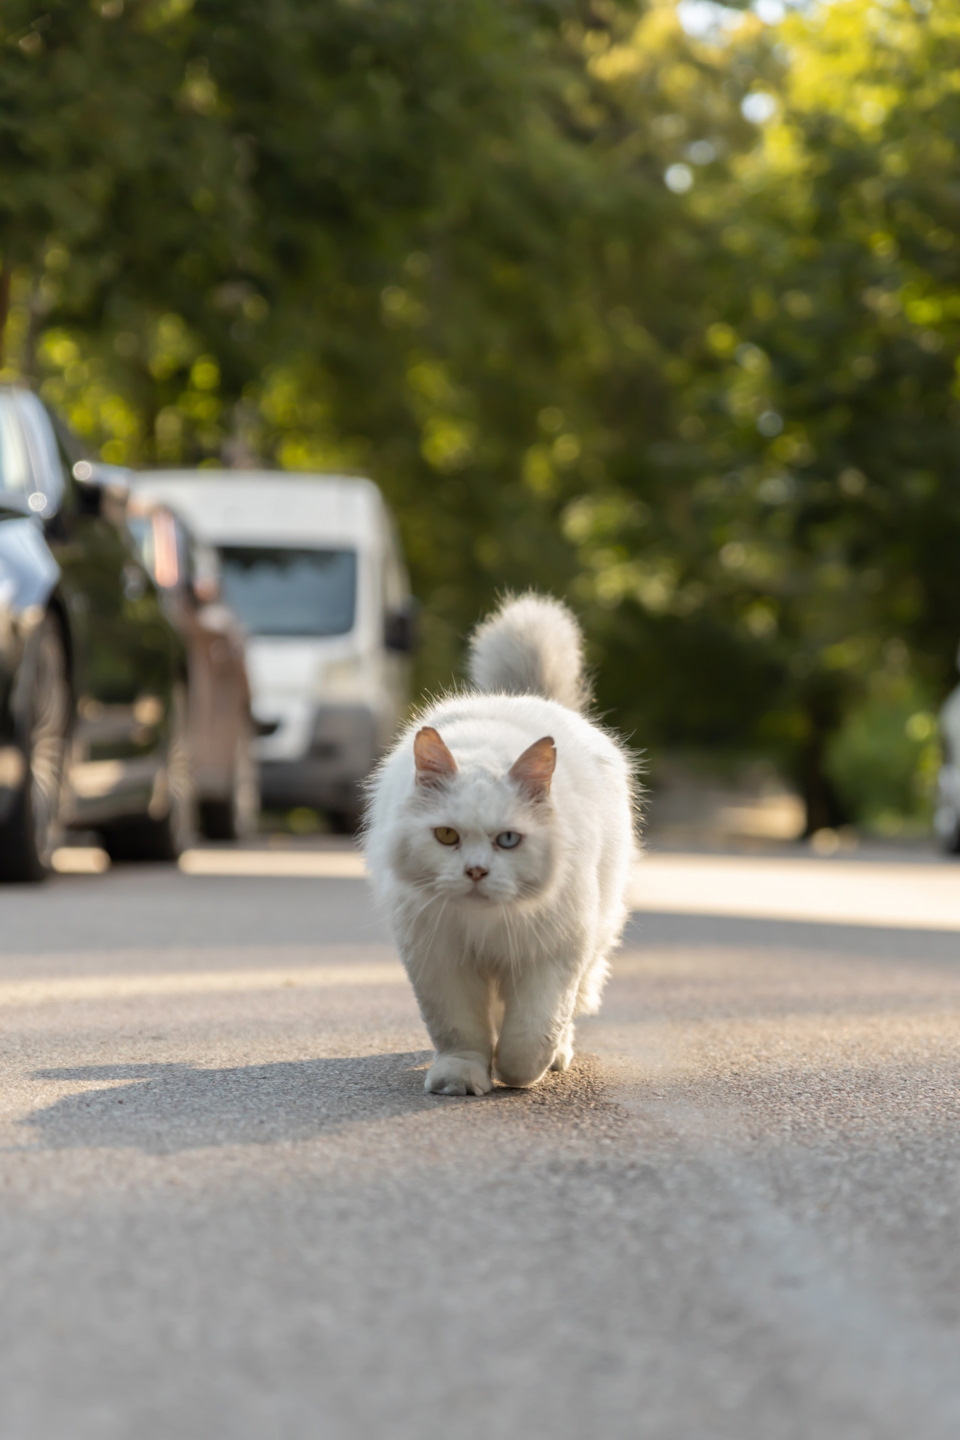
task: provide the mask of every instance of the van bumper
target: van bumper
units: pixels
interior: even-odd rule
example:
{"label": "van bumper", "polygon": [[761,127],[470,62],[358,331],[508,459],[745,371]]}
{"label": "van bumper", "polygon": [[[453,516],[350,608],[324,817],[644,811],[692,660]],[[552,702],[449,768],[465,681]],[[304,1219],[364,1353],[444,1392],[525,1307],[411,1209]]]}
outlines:
{"label": "van bumper", "polygon": [[302,758],[277,760],[261,759],[261,790],[264,806],[276,808],[289,808],[302,805],[314,808],[342,811],[355,810],[359,802],[359,788],[378,758],[376,739],[376,719],[371,709],[355,706],[324,706],[316,712],[308,750]]}

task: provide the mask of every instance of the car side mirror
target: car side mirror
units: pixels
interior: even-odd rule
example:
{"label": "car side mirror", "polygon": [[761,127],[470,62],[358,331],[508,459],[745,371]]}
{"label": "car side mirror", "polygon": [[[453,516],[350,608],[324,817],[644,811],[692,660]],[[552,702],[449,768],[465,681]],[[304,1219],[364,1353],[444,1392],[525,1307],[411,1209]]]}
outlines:
{"label": "car side mirror", "polygon": [[384,644],[386,649],[395,653],[410,654],[416,649],[418,638],[418,617],[419,607],[416,601],[411,598],[401,607],[394,607],[386,611],[384,623]]}
{"label": "car side mirror", "polygon": [[194,602],[199,608],[217,603],[221,597],[220,583],[214,578],[207,576],[195,576],[190,583],[190,592]]}
{"label": "car side mirror", "polygon": [[130,491],[128,477],[130,472],[124,468],[96,461],[82,460],[73,465],[72,473],[76,484],[79,509],[85,515],[104,518],[116,524],[123,524]]}
{"label": "car side mirror", "polygon": [[198,542],[194,548],[192,560],[192,573],[189,584],[191,595],[195,604],[199,607],[215,604],[220,600],[222,594],[220,565],[216,550],[211,546]]}

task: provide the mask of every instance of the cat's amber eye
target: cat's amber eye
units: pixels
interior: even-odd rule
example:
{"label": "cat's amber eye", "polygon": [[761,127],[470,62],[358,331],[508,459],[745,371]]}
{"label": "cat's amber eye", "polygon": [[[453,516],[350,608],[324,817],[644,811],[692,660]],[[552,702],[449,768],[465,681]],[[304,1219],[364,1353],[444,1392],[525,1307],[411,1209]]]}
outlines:
{"label": "cat's amber eye", "polygon": [[519,832],[505,831],[498,834],[495,838],[495,843],[499,848],[506,849],[511,849],[515,848],[520,844],[522,837]]}
{"label": "cat's amber eye", "polygon": [[451,827],[445,826],[435,827],[433,832],[437,840],[442,844],[446,846],[453,846],[458,844],[460,840],[460,836],[458,832]]}

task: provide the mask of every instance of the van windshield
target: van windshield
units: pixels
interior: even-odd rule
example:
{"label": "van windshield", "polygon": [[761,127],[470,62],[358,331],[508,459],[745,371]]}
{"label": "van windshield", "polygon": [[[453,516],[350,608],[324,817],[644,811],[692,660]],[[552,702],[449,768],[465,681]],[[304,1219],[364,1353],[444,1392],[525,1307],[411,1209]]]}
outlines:
{"label": "van windshield", "polygon": [[311,549],[282,546],[226,546],[220,548],[222,568],[221,585],[223,596],[250,634],[269,636],[296,636],[311,637],[341,635],[353,629],[355,615],[357,560],[354,549]]}

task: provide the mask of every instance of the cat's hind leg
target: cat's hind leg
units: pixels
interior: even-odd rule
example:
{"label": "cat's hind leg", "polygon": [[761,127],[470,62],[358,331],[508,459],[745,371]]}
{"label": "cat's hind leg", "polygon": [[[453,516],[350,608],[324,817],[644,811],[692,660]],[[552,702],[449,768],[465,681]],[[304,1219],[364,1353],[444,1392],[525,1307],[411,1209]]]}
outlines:
{"label": "cat's hind leg", "polygon": [[553,1060],[549,1067],[551,1071],[563,1072],[569,1069],[574,1055],[574,1023],[570,1021],[560,1037]]}
{"label": "cat's hind leg", "polygon": [[[603,989],[609,974],[610,965],[604,953],[591,962],[580,977],[573,1016],[596,1013],[600,1006]],[[572,1018],[559,1037],[555,1056],[549,1068],[553,1071],[566,1071],[571,1065],[575,1049],[575,1026]]]}
{"label": "cat's hind leg", "polygon": [[610,966],[607,954],[603,951],[593,958],[581,975],[574,1015],[595,1015],[600,1007],[603,992],[610,970]]}

